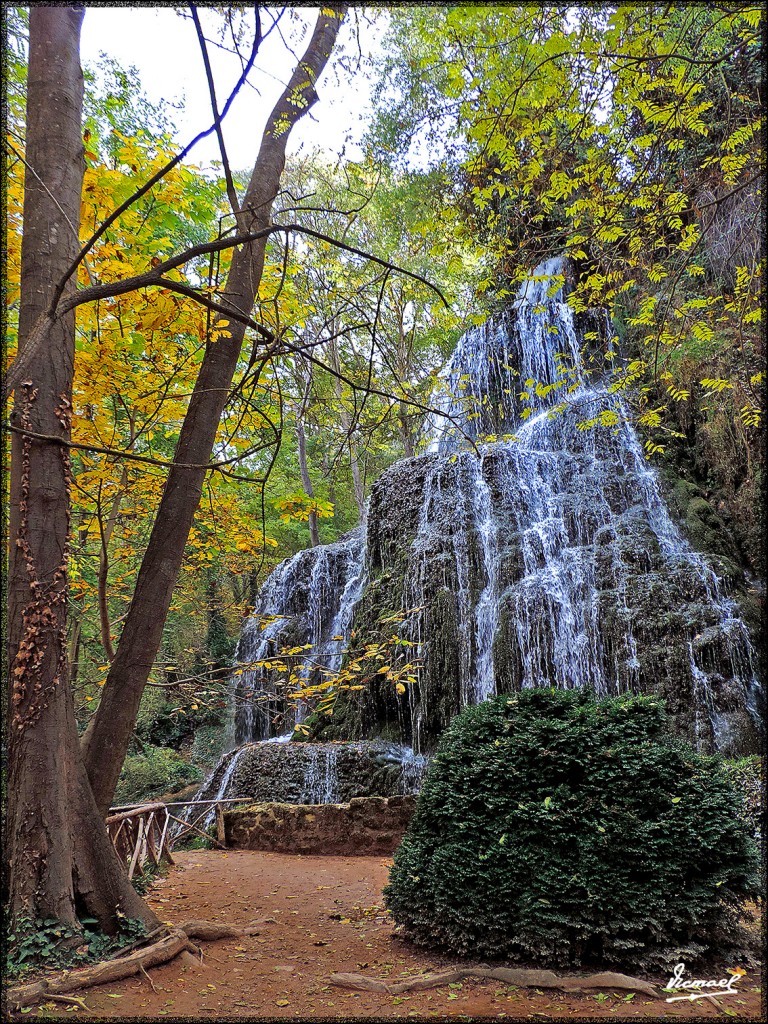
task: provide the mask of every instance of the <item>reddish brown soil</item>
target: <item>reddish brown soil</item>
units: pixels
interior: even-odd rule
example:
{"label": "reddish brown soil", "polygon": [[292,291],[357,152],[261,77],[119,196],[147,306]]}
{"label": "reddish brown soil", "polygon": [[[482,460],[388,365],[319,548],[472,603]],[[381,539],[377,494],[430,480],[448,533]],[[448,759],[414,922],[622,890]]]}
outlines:
{"label": "reddish brown soil", "polygon": [[[392,923],[382,908],[381,890],[386,881],[388,861],[378,857],[321,857],[235,851],[178,852],[176,867],[154,885],[148,899],[162,920],[175,923],[194,918],[239,924],[270,917],[259,936],[205,943],[203,965],[187,968],[178,959],[145,975],[80,992],[90,1013],[49,1002],[42,1016],[105,1017],[190,1020],[252,1018],[315,1020],[449,1019],[654,1018],[711,1018],[733,1016],[748,1020],[761,1020],[760,976],[752,970],[739,982],[740,996],[719,997],[719,1006],[707,999],[673,1003],[610,991],[580,995],[513,989],[499,982],[468,979],[456,985],[400,997],[368,992],[358,993],[328,985],[332,972],[357,972],[372,978],[398,979],[461,964],[414,948],[394,935]],[[666,979],[651,977],[652,984],[664,984]]]}

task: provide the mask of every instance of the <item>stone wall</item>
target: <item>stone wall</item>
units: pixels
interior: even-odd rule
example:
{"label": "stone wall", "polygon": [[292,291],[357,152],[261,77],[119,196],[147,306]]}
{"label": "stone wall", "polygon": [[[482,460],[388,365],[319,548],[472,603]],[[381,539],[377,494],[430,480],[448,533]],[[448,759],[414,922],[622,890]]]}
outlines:
{"label": "stone wall", "polygon": [[226,843],[233,848],[288,853],[331,855],[390,855],[398,845],[415,809],[416,797],[411,796],[356,798],[341,804],[304,805],[275,803],[255,804],[242,809],[224,812]]}

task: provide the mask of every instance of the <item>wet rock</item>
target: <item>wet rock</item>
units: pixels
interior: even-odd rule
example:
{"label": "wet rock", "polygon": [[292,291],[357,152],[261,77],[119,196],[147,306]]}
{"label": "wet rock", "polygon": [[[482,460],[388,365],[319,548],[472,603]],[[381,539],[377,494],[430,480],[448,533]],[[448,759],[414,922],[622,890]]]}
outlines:
{"label": "wet rock", "polygon": [[[339,692],[331,717],[309,715],[305,723],[313,740],[385,737],[430,752],[455,712],[492,694],[536,686],[585,687],[601,695],[626,691],[659,693],[667,700],[672,728],[705,751],[750,752],[759,744],[761,698],[754,647],[734,597],[746,591],[732,542],[711,540],[723,530],[717,512],[697,489],[678,487],[678,502],[686,508],[688,537],[713,554],[699,555],[670,514],[658,476],[648,464],[624,403],[591,373],[603,359],[566,302],[548,293],[547,276],[568,276],[561,260],[544,264],[505,314],[464,335],[443,372],[443,384],[432,401],[449,418],[428,423],[428,453],[391,466],[373,486],[365,536],[303,553],[281,566],[266,585],[262,611],[275,610],[287,616],[274,635],[298,646],[311,642],[325,670],[343,663],[331,632],[342,624],[351,649],[369,643],[389,644],[391,665],[413,664],[414,679],[400,693],[376,659],[361,662],[361,692]],[[268,673],[248,680],[267,707],[271,732],[288,722],[289,711],[270,696],[276,678]],[[612,333],[597,314],[584,320],[603,342]],[[244,712],[240,738],[258,738],[253,713]],[[760,595],[755,592],[748,615],[759,612]]]}

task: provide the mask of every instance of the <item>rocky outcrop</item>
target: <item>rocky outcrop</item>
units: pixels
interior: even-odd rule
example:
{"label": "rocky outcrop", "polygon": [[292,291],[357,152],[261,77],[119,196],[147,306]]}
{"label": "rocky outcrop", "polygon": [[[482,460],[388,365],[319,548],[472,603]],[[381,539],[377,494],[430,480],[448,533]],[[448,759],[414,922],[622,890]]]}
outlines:
{"label": "rocky outcrop", "polygon": [[[606,317],[596,316],[587,333],[557,289],[567,274],[560,260],[542,265],[505,314],[462,336],[432,403],[448,418],[427,424],[427,453],[392,465],[372,487],[365,540],[299,555],[268,580],[263,611],[286,615],[291,644],[311,643],[327,668],[355,658],[361,690],[340,692],[331,716],[305,719],[312,740],[381,737],[429,752],[457,711],[497,693],[532,687],[587,688],[602,696],[621,692],[658,693],[666,699],[671,727],[705,753],[744,754],[760,749],[761,695],[754,646],[735,598],[744,582],[730,543],[709,544],[708,553],[698,552],[671,516],[657,474],[650,467],[623,398],[602,371],[606,357],[619,360]],[[707,506],[688,493],[686,506],[702,537],[714,537],[720,529]],[[328,628],[316,629],[309,608],[325,609]],[[273,679],[261,677],[261,699],[268,702]],[[332,589],[315,583],[337,577],[336,598],[329,600]],[[378,651],[366,660],[364,647],[376,643]],[[324,640],[338,645],[328,661]]]}
{"label": "rocky outcrop", "polygon": [[[455,712],[492,694],[534,686],[585,687],[601,695],[624,692],[657,693],[666,699],[672,728],[702,750],[735,755],[759,750],[760,689],[754,645],[736,599],[745,590],[743,576],[726,537],[698,552],[671,517],[658,476],[650,467],[621,398],[590,376],[566,305],[537,296],[536,314],[527,306],[464,337],[450,366],[454,395],[464,378],[494,381],[494,416],[469,414],[458,399],[444,405],[477,438],[477,422],[508,433],[470,451],[450,429],[437,436],[431,453],[393,465],[373,487],[367,525],[367,584],[351,625],[356,635],[381,641],[394,632],[412,647],[392,647],[393,662],[416,661],[418,679],[399,694],[371,663],[362,693],[344,698],[345,710],[328,723],[318,722],[316,736],[384,734],[430,751]],[[556,410],[551,361],[556,348],[570,360],[568,401]],[[693,501],[706,540],[720,529],[705,503]],[[522,418],[518,391],[537,395],[536,410]]]}
{"label": "rocky outcrop", "polygon": [[[222,763],[222,771],[228,774],[226,790],[233,797],[245,797],[259,803],[270,802],[301,804],[339,803],[358,797],[403,795],[417,792],[424,765],[423,759],[414,757],[411,752],[390,744],[363,741],[351,743],[260,743],[246,744]],[[218,784],[214,775],[213,785]]]}
{"label": "rocky outcrop", "polygon": [[[379,639],[394,631],[418,646],[419,678],[401,695],[371,665],[364,692],[346,697],[329,723],[317,723],[322,736],[382,734],[428,751],[459,708],[492,692],[511,692],[528,685],[585,686],[601,694],[623,692],[658,693],[666,699],[673,729],[703,749],[733,754],[757,751],[759,740],[750,706],[756,669],[748,630],[730,594],[739,580],[738,572],[724,556],[703,557],[692,550],[677,531],[661,499],[657,483],[627,428],[619,441],[604,431],[582,438],[573,420],[542,423],[539,451],[497,445],[478,459],[468,451],[451,460],[431,454],[396,465],[373,488],[368,523],[368,584],[352,623],[358,635]],[[392,656],[413,659],[413,648],[402,648]],[[407,610],[399,624],[390,624],[397,609]]]}
{"label": "rocky outcrop", "polygon": [[284,853],[331,855],[391,855],[399,843],[415,809],[416,797],[410,796],[356,798],[346,803],[331,803],[320,805],[303,805],[280,803],[263,803],[224,813],[226,844],[237,849],[256,850]]}

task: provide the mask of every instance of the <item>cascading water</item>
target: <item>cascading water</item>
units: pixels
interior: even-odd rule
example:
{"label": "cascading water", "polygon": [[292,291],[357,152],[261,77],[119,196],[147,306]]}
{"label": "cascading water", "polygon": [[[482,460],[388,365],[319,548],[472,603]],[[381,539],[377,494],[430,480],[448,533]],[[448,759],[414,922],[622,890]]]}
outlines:
{"label": "cascading water", "polygon": [[314,804],[339,802],[338,753],[338,748],[324,746],[308,745],[308,754],[303,787],[300,799],[302,803]]}
{"label": "cascading water", "polygon": [[[368,573],[391,580],[378,601],[407,613],[402,632],[416,645],[423,666],[408,698],[409,738],[417,750],[430,745],[460,706],[480,701],[492,693],[533,686],[588,687],[602,695],[626,690],[660,692],[667,700],[674,727],[706,749],[741,750],[754,746],[759,689],[748,632],[706,558],[692,550],[672,521],[621,396],[612,393],[598,367],[603,354],[585,343],[563,294],[563,261],[550,260],[522,287],[510,311],[463,336],[447,365],[433,402],[446,416],[428,421],[426,455],[390,468],[374,487],[368,521]],[[593,315],[590,329],[605,336],[608,319]],[[372,700],[381,709],[388,702],[380,692]]]}
{"label": "cascading water", "polygon": [[[707,557],[693,551],[673,522],[622,399],[606,385],[603,354],[588,343],[564,297],[564,262],[552,259],[537,269],[506,313],[462,336],[431,402],[442,414],[426,421],[426,454],[394,464],[374,485],[366,526],[335,544],[303,551],[280,565],[265,583],[255,612],[243,631],[237,658],[245,670],[232,683],[234,739],[286,789],[264,740],[301,720],[271,664],[286,647],[299,650],[290,691],[338,671],[353,628],[364,638],[400,610],[398,634],[412,644],[404,657],[419,664],[417,679],[402,696],[379,674],[369,678],[347,718],[348,738],[397,736],[401,742],[376,753],[376,764],[397,765],[396,792],[416,792],[425,766],[424,755],[459,709],[494,694],[533,686],[588,687],[597,693],[656,692],[665,697],[673,729],[706,750],[747,753],[758,745],[760,690],[748,631]],[[287,744],[284,760],[296,761],[286,799],[328,801],[356,791],[348,776],[363,762],[351,755],[356,744]],[[211,783],[219,794],[245,781],[244,762],[237,755],[219,765]],[[613,358],[607,317],[592,316],[589,327]]]}
{"label": "cascading water", "polygon": [[[298,696],[302,687],[338,673],[342,661],[353,611],[364,585],[364,532],[359,528],[337,543],[304,550],[280,564],[268,578],[260,593],[257,607],[243,629],[237,655],[238,667],[232,681],[233,739],[236,744],[268,738],[302,721],[305,709]],[[275,670],[274,664],[281,660],[292,668],[289,680]]]}

